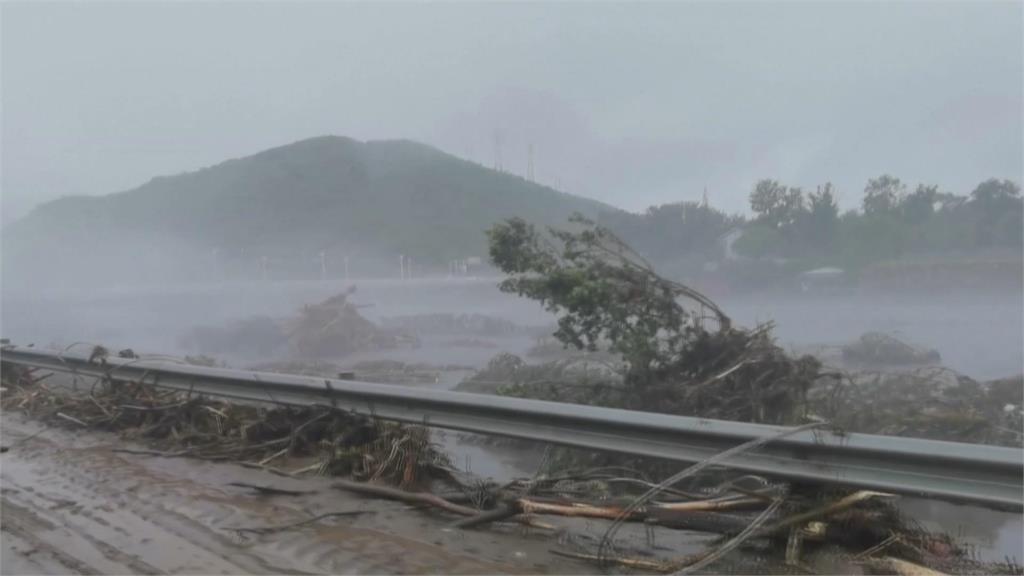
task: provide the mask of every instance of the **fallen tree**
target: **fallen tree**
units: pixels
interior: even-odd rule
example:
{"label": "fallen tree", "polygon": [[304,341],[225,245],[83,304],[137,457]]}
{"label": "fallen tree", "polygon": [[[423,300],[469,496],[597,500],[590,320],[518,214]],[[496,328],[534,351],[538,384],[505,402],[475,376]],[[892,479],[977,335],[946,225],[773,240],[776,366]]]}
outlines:
{"label": "fallen tree", "polygon": [[500,290],[536,300],[558,316],[558,327],[553,336],[565,346],[593,351],[604,347],[621,358],[625,408],[734,420],[778,424],[798,423],[804,415],[806,392],[820,375],[821,363],[811,356],[791,358],[772,341],[770,324],[750,330],[736,327],[719,307],[700,292],[657,275],[652,266],[609,231],[577,215],[570,220],[572,230],[550,229],[543,234],[521,219],[511,219],[488,230],[491,260],[509,277],[500,283]]}

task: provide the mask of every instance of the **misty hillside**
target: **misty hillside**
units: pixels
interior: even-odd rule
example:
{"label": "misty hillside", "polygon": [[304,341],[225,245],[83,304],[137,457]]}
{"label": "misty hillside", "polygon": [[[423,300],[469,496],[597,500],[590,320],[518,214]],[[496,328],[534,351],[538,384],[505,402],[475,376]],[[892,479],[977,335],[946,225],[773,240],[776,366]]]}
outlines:
{"label": "misty hillside", "polygon": [[418,263],[444,268],[449,260],[486,254],[485,229],[503,217],[519,216],[538,223],[559,223],[575,210],[590,215],[610,208],[598,202],[566,194],[507,173],[497,172],[412,141],[358,141],[344,137],[327,136],[309,139],[189,173],[155,179],[135,189],[99,197],[68,197],[45,204],[3,231],[5,273],[20,274],[29,265],[59,261],[62,266],[94,268],[102,258],[152,258],[177,262],[174,258],[201,259],[212,253],[221,259],[306,258],[325,249],[331,256],[376,257],[393,263],[399,254],[411,255]]}

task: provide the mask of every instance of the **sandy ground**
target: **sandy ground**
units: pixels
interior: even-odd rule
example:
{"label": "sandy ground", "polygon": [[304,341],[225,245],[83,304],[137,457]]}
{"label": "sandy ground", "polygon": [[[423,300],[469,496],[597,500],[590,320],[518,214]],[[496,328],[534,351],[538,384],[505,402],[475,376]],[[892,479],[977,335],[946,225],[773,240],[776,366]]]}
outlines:
{"label": "sandy ground", "polygon": [[[386,501],[363,499],[331,488],[328,478],[290,479],[233,465],[119,453],[112,450],[128,446],[113,435],[100,433],[76,434],[64,429],[47,429],[16,414],[5,414],[2,423],[3,444],[12,448],[0,456],[0,536],[3,574],[85,574],[172,573],[176,574],[301,573],[591,573],[594,567],[551,554],[552,536],[512,527],[473,531],[448,530],[449,518]],[[265,535],[242,534],[232,528],[275,526],[303,520],[317,514],[349,510],[367,511],[364,515],[325,520],[302,528]],[[247,489],[228,486],[229,482],[244,482],[313,492],[302,496],[260,496]]]}

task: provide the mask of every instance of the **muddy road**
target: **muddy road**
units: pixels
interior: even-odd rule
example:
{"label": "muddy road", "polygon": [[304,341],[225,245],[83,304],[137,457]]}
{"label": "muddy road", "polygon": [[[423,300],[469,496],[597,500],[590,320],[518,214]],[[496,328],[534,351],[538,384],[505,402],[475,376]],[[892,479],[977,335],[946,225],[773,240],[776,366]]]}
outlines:
{"label": "muddy road", "polygon": [[[0,456],[2,574],[227,574],[260,573],[290,574],[355,573],[587,573],[594,567],[551,554],[552,535],[496,526],[484,531],[457,531],[446,527],[452,519],[392,502],[360,498],[331,488],[329,478],[290,479],[229,464],[118,453],[114,450],[132,447],[113,435],[101,433],[75,434],[68,430],[47,428],[16,414],[5,414],[2,424],[3,444],[11,448]],[[327,519],[295,529],[268,534],[241,533],[236,528],[278,526],[337,511],[362,511],[358,516]],[[228,485],[235,481],[310,492],[300,496],[261,496],[248,489]]]}

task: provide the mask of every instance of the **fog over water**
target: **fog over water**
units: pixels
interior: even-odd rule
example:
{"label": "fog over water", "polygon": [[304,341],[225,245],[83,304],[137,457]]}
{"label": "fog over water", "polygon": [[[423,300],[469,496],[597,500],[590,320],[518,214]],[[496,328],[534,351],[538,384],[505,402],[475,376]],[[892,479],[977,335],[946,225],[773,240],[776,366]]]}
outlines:
{"label": "fog over water", "polygon": [[[533,302],[498,292],[495,279],[454,280],[438,279],[417,281],[377,280],[345,282],[261,283],[119,290],[88,294],[48,294],[4,293],[3,334],[21,343],[66,345],[79,340],[157,353],[182,353],[180,338],[195,326],[214,326],[255,315],[288,318],[304,305],[318,302],[355,284],[358,290],[351,300],[367,306],[360,311],[369,318],[438,313],[495,315],[526,326],[552,325],[555,318]],[[936,298],[901,296],[878,297],[755,297],[722,299],[719,304],[741,325],[750,326],[774,320],[779,343],[799,351],[848,343],[869,331],[881,331],[939,351],[945,365],[979,380],[1024,374],[1024,317],[1019,296],[1013,293],[979,298],[965,295]],[[430,363],[465,363],[466,350],[431,351],[448,357],[418,358]],[[509,345],[520,351],[529,343],[514,342]]]}
{"label": "fog over water", "polygon": [[[502,3],[237,2],[3,3],[0,7],[0,334],[14,344],[57,349],[96,345],[154,355],[206,355],[232,368],[276,369],[274,362],[360,374],[357,362],[422,363],[424,389],[452,390],[502,352],[542,362],[530,349],[553,332],[557,318],[536,302],[498,291],[500,260],[484,231],[515,216],[544,229],[579,213],[619,235],[664,277],[701,289],[742,328],[772,322],[776,341],[792,355],[815,354],[831,367],[842,359],[841,347],[875,331],[940,354],[942,366],[981,382],[1024,375],[1024,199],[1024,2],[822,2]],[[916,521],[963,536],[988,560],[1023,560],[1021,515],[905,497],[900,505]],[[716,387],[710,397],[764,409],[757,385],[785,383],[787,424],[819,377],[767,371],[755,363],[785,356],[746,345],[731,369],[705,383],[753,382],[750,388]],[[434,437],[462,468],[501,481],[537,474],[545,449],[483,443],[456,433],[433,430]],[[602,286],[608,268],[572,261],[575,286],[593,311],[641,301],[624,323],[671,308],[632,260],[613,291]],[[388,327],[396,316],[483,315],[516,324],[506,332],[453,334]],[[195,335],[204,330],[248,338],[225,328],[256,317],[277,339],[272,352],[204,350]],[[642,381],[615,405],[671,412],[708,404],[664,401],[674,391]],[[633,355],[642,378],[676,324],[636,321],[646,353]],[[354,289],[311,328],[313,347],[296,346],[300,310]],[[987,395],[1000,385],[972,388],[987,400],[984,424],[1020,416],[1021,407]],[[712,356],[666,352],[691,375]],[[734,410],[699,415],[738,419]],[[939,381],[922,379],[926,396]]]}

